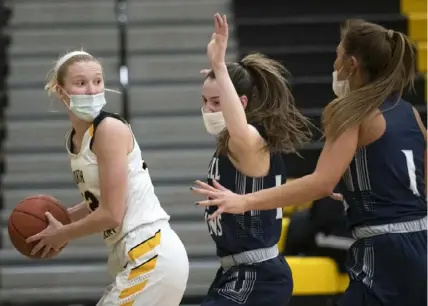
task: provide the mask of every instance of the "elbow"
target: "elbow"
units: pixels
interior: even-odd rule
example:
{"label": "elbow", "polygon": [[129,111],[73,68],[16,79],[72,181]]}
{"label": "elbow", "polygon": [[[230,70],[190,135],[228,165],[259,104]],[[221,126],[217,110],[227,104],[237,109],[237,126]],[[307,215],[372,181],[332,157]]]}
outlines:
{"label": "elbow", "polygon": [[110,222],[112,227],[110,228],[116,228],[121,226],[123,222],[124,214],[120,214],[116,213],[116,214],[111,215]]}
{"label": "elbow", "polygon": [[110,224],[109,228],[117,228],[121,226],[122,224],[122,220],[124,219],[120,219],[116,217],[111,217],[109,221],[109,226]]}
{"label": "elbow", "polygon": [[117,212],[113,211],[106,211],[105,218],[105,226],[109,228],[110,229],[120,227],[122,224],[124,216],[124,213]]}

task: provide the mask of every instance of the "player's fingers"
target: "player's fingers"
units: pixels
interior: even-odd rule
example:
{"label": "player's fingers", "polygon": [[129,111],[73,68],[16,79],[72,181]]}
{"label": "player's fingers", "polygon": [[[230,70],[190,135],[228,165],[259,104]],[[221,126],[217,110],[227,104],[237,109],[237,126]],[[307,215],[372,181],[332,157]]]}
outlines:
{"label": "player's fingers", "polygon": [[216,190],[217,189],[213,187],[206,183],[199,180],[196,180],[195,183],[196,184],[203,189],[213,191],[215,192]]}
{"label": "player's fingers", "polygon": [[41,257],[43,258],[47,256],[49,252],[52,248],[50,245],[46,245],[43,250]]}
{"label": "player's fingers", "polygon": [[210,206],[218,206],[223,203],[223,199],[213,199],[211,200],[207,200],[201,201],[197,203],[200,206],[205,206],[203,207]]}
{"label": "player's fingers", "polygon": [[33,255],[37,254],[45,245],[43,241],[38,241],[40,242],[36,244],[32,249],[30,254]]}
{"label": "player's fingers", "polygon": [[330,199],[331,198],[338,201],[343,201],[344,199],[343,195],[339,193],[333,193],[330,195]]}
{"label": "player's fingers", "polygon": [[223,15],[222,17],[223,23],[222,27],[223,26],[224,35],[228,35],[228,26],[227,19],[226,15]]}
{"label": "player's fingers", "polygon": [[45,212],[45,216],[46,216],[50,224],[57,224],[60,222],[49,212]]}
{"label": "player's fingers", "polygon": [[41,238],[41,233],[39,233],[37,234],[32,236],[26,239],[26,243],[29,243],[40,240]]}
{"label": "player's fingers", "polygon": [[201,74],[204,76],[206,76],[210,73],[211,69],[203,69],[200,71],[200,75]]}
{"label": "player's fingers", "polygon": [[220,26],[219,15],[217,12],[214,16],[215,34],[216,33],[218,33],[220,29]]}
{"label": "player's fingers", "polygon": [[217,33],[219,32],[219,25],[215,14],[214,17],[214,32]]}
{"label": "player's fingers", "polygon": [[222,28],[224,23],[223,21],[224,21],[222,16],[218,13],[217,12],[216,17],[220,30]]}
{"label": "player's fingers", "polygon": [[210,198],[216,198],[217,196],[216,197],[216,192],[210,191],[205,189],[193,188],[192,187],[192,192],[198,194],[203,195]]}
{"label": "player's fingers", "polygon": [[213,181],[213,185],[216,189],[224,191],[226,191],[228,190],[214,179],[211,181]]}
{"label": "player's fingers", "polygon": [[223,206],[220,206],[213,214],[208,217],[209,221],[210,220],[214,219],[218,217],[222,214],[224,210]]}

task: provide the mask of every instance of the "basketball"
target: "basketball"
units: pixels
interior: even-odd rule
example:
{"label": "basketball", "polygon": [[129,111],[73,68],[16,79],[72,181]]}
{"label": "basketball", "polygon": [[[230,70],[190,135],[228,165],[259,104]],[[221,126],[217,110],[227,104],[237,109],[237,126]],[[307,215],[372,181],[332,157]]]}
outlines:
{"label": "basketball", "polygon": [[[50,196],[44,195],[37,195],[25,199],[20,203],[16,207],[12,212],[9,218],[8,227],[8,231],[10,239],[14,247],[22,254],[30,258],[41,258],[41,255],[44,248],[34,255],[31,255],[31,249],[39,242],[26,243],[26,239],[44,230],[49,224],[47,217],[45,216],[45,212],[50,212],[57,220],[63,224],[67,224],[71,222],[67,210],[60,204],[58,200]],[[49,258],[54,257],[58,253],[51,249],[45,258]]]}

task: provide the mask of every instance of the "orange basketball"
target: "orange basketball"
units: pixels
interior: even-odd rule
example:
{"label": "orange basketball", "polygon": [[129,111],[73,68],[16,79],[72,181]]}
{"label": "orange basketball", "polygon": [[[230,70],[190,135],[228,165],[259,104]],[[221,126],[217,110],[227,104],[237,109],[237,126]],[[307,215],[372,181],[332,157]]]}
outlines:
{"label": "orange basketball", "polygon": [[[40,232],[48,226],[49,222],[44,212],[49,212],[60,222],[65,225],[71,222],[67,209],[63,207],[57,199],[47,195],[36,195],[25,199],[20,203],[16,207],[12,212],[9,218],[8,231],[10,239],[15,248],[22,254],[30,258],[41,258],[41,256],[43,249],[34,255],[30,255],[32,248],[39,242],[26,243],[26,239]],[[50,251],[45,258],[54,257],[58,253],[51,250]]]}

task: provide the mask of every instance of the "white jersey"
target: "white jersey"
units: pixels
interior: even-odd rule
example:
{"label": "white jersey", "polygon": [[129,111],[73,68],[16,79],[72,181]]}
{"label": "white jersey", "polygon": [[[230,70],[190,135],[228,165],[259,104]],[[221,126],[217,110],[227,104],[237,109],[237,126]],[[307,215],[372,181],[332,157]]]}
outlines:
{"label": "white jersey", "polygon": [[[128,187],[126,203],[126,210],[122,225],[118,228],[108,230],[104,232],[104,240],[107,246],[111,246],[118,242],[123,236],[141,225],[150,224],[159,220],[169,220],[169,216],[161,206],[159,201],[154,192],[154,188],[146,164],[142,158],[140,147],[134,137],[134,146],[132,151],[128,155]],[[66,145],[70,160],[74,179],[90,211],[94,211],[98,206],[101,199],[100,183],[98,173],[97,157],[91,150],[91,140],[97,128],[93,123],[85,133],[82,142],[79,154],[73,154],[70,149],[72,146],[71,140],[72,130],[66,135]],[[107,114],[102,117],[109,117]]]}

